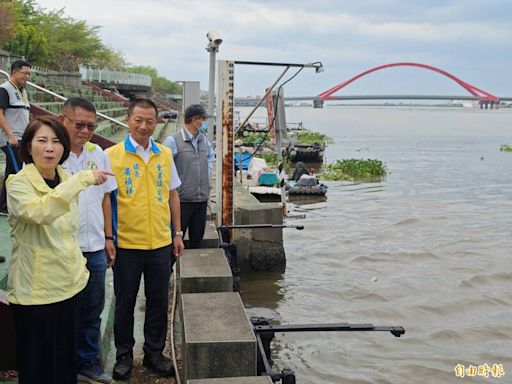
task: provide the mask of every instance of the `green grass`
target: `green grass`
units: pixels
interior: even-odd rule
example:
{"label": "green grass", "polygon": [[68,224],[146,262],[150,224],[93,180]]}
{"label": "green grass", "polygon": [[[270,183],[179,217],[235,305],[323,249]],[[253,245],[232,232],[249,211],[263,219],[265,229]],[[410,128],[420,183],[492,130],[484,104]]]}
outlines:
{"label": "green grass", "polygon": [[339,181],[340,180],[359,180],[363,179],[366,180],[377,181],[386,175],[386,167],[382,161],[374,159],[346,159],[342,160],[338,160],[334,163],[326,165],[319,177],[323,180]]}
{"label": "green grass", "polygon": [[512,146],[504,144],[500,146],[500,151],[505,152],[512,152]]}

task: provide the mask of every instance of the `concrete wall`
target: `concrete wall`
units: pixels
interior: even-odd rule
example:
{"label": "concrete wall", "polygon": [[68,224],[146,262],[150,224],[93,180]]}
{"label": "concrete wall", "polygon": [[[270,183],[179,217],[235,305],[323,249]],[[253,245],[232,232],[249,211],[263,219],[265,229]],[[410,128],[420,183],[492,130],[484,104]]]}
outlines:
{"label": "concrete wall", "polygon": [[82,80],[81,76],[79,72],[55,72],[51,71],[46,73],[40,73],[39,75],[46,78],[50,81],[54,82],[63,83],[70,87],[76,89],[80,89],[82,86]]}
{"label": "concrete wall", "polygon": [[[46,72],[38,72],[38,75],[47,79],[54,82],[64,83],[69,86],[75,89],[79,89],[82,87],[82,83],[81,74],[78,72],[63,72],[50,71]],[[16,60],[23,59],[25,58],[15,55],[13,55],[6,51],[0,49],[0,69],[1,69],[10,73],[10,65]],[[3,79],[0,80],[3,82]]]}
{"label": "concrete wall", "polygon": [[[0,49],[0,69],[6,71],[10,73],[10,67],[13,61],[21,59],[23,59],[21,56],[13,55],[6,51]],[[1,81],[2,83],[4,80],[2,76]]]}
{"label": "concrete wall", "polygon": [[[233,240],[237,245],[237,251],[239,267],[242,271],[252,269],[258,271],[284,271],[286,264],[285,252],[283,245],[283,238],[282,229],[270,229],[254,229],[240,230],[238,229],[233,231]],[[282,211],[280,203],[261,203],[238,182],[235,180],[234,184],[235,224],[239,225],[256,224],[283,224]]]}

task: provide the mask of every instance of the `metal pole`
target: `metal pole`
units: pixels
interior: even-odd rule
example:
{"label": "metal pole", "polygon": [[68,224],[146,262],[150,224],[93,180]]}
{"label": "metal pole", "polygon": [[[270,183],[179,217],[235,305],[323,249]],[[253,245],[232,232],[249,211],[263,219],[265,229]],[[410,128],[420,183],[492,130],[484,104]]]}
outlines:
{"label": "metal pole", "polygon": [[272,85],[272,86],[268,88],[267,92],[265,94],[258,102],[249,114],[245,119],[242,124],[240,124],[237,130],[237,131],[241,129],[248,121],[252,116],[257,109],[270,93],[273,89],[275,86],[285,74],[288,71],[289,67],[286,67],[279,77],[278,77]]}
{"label": "metal pole", "polygon": [[285,177],[285,173],[282,152],[282,144],[281,140],[282,136],[282,131],[286,129],[286,122],[284,100],[284,90],[280,88],[276,97],[276,114],[277,112],[276,121],[276,147],[278,163],[279,178],[280,182],[281,200],[283,215],[285,217],[287,216],[286,199]]}
{"label": "metal pole", "polygon": [[[27,81],[27,85],[28,85],[34,88],[52,96],[63,101],[67,101],[67,98],[61,95],[51,91],[45,88],[41,87],[34,83]],[[109,121],[122,126],[126,128],[128,127],[126,124],[121,122],[102,113],[96,111],[96,115]],[[8,73],[0,69],[0,73],[6,75],[8,79],[10,77]]]}
{"label": "metal pole", "polygon": [[233,161],[233,135],[234,83],[234,61],[219,61],[218,72],[218,80],[217,126],[219,130],[216,136],[217,145],[216,150],[217,158],[216,203],[217,225],[229,225],[233,224],[234,218],[233,195],[234,170]]}
{"label": "metal pole", "polygon": [[[208,105],[208,112],[210,115],[214,115],[215,101],[215,70],[216,56],[217,48],[211,47],[209,50],[209,72]],[[211,144],[215,146],[214,139],[214,123],[215,121],[213,117],[208,119],[208,131],[207,136]]]}

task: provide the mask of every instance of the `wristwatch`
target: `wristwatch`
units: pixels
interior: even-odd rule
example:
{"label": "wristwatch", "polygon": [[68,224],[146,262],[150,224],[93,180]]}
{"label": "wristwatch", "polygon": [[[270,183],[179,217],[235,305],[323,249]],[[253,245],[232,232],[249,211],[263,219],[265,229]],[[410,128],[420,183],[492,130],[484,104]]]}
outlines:
{"label": "wristwatch", "polygon": [[184,233],[183,235],[183,231],[176,231],[174,235],[174,236],[183,237]]}

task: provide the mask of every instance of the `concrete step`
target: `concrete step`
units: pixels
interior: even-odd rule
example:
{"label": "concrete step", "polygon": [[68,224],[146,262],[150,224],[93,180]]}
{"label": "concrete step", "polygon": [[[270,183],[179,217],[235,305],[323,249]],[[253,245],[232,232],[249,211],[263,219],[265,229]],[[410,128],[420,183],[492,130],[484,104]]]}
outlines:
{"label": "concrete step", "polygon": [[178,259],[179,283],[180,293],[227,292],[233,292],[233,278],[231,270],[222,249],[217,248],[211,249],[185,249],[184,255]]}
{"label": "concrete step", "polygon": [[[218,248],[219,244],[219,237],[216,228],[215,223],[207,218],[208,221],[206,222],[205,233],[202,240],[200,248]],[[188,230],[184,239],[185,248],[189,248],[189,243]]]}
{"label": "concrete step", "polygon": [[183,375],[185,380],[212,378],[255,376],[257,360],[256,339],[239,294],[232,292],[216,292],[214,293],[194,293],[181,295],[182,332],[183,338]]}

